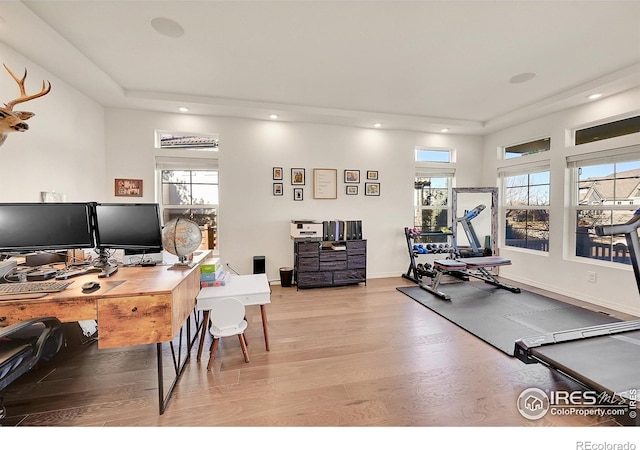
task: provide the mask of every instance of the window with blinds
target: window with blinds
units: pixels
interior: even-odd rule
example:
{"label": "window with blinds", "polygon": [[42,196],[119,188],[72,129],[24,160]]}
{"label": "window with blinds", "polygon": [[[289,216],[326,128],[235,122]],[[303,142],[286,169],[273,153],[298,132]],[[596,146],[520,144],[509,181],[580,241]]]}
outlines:
{"label": "window with blinds", "polygon": [[[455,166],[453,162],[453,150],[440,148],[415,147],[414,206],[414,227],[425,232],[431,232],[447,230],[450,226],[451,214],[451,195],[455,171]],[[446,243],[446,236],[429,237],[425,243]]]}
{"label": "window with blinds", "polygon": [[[218,136],[210,135],[202,137],[200,148],[193,148],[196,136],[192,136],[190,140],[179,140],[176,135],[171,135],[175,137],[171,144],[161,148],[168,151],[155,156],[158,199],[161,210],[163,224],[174,218],[184,217],[194,221],[199,225],[203,233],[203,242],[202,247],[218,251],[219,181],[219,170],[217,152],[210,157],[203,157],[202,151],[205,147],[205,141],[209,144],[209,150],[218,151]],[[157,132],[156,137],[157,144],[161,136],[169,136],[171,133]]]}
{"label": "window with blinds", "polygon": [[621,235],[613,236],[596,236],[595,227],[599,225],[613,225],[627,222],[640,206],[640,145],[567,157],[567,165],[571,171],[572,181],[572,206],[575,225],[575,256],[631,265],[631,260],[625,237]]}

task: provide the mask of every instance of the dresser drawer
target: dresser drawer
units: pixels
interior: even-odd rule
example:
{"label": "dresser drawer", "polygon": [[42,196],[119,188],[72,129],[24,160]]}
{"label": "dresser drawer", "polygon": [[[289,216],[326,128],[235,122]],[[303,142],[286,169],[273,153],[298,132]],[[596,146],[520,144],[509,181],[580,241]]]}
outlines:
{"label": "dresser drawer", "polygon": [[172,305],[171,294],[154,296],[144,295],[136,297],[114,298],[107,298],[98,300],[97,312],[99,328],[98,348],[110,348],[127,346],[134,342],[138,344],[147,344],[170,341],[173,337],[172,322]]}
{"label": "dresser drawer", "polygon": [[297,252],[299,256],[310,257],[318,256],[320,252],[320,242],[300,242],[296,244],[297,246]]}
{"label": "dresser drawer", "polygon": [[315,271],[319,270],[319,257],[298,257],[298,272]]}
{"label": "dresser drawer", "polygon": [[306,272],[304,273],[298,273],[297,279],[297,283],[299,288],[324,286],[331,285],[332,281],[332,272]]}
{"label": "dresser drawer", "polygon": [[333,281],[334,284],[346,284],[357,283],[366,281],[366,271],[363,269],[359,270],[350,270],[336,271],[334,272]]}
{"label": "dresser drawer", "polygon": [[356,241],[346,241],[346,245],[348,255],[357,254],[365,254],[366,252],[366,241],[358,240]]}
{"label": "dresser drawer", "polygon": [[326,262],[337,261],[347,261],[347,255],[345,251],[340,250],[338,251],[324,251],[320,253],[320,263]]}

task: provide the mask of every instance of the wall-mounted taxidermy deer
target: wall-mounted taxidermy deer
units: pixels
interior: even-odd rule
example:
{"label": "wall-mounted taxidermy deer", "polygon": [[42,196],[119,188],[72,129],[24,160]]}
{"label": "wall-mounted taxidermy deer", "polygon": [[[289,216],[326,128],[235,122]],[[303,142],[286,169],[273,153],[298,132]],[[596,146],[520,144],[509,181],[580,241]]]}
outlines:
{"label": "wall-mounted taxidermy deer", "polygon": [[7,133],[12,132],[23,132],[29,129],[29,125],[24,122],[35,115],[34,113],[25,111],[13,111],[13,107],[18,104],[43,96],[49,93],[51,89],[51,84],[47,81],[43,81],[42,88],[39,93],[31,95],[27,95],[25,91],[24,83],[27,76],[27,70],[25,69],[23,77],[20,80],[4,63],[3,65],[18,85],[20,90],[20,97],[17,98],[5,104],[3,108],[0,108],[0,146],[4,143],[7,137]]}

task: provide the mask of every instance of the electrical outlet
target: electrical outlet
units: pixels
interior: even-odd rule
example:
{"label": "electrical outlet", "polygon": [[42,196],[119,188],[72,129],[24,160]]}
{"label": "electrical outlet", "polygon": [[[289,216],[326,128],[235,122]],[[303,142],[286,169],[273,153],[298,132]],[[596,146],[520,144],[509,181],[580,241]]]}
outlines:
{"label": "electrical outlet", "polygon": [[597,276],[596,272],[590,271],[587,274],[587,281],[591,283],[596,283],[597,281]]}

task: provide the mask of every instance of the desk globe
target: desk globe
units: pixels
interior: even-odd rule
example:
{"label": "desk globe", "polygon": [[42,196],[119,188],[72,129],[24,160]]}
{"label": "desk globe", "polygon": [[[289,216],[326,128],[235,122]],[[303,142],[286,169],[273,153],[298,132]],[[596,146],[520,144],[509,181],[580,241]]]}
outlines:
{"label": "desk globe", "polygon": [[197,223],[188,219],[179,217],[171,220],[165,224],[162,234],[162,241],[164,250],[178,257],[180,261],[169,268],[171,269],[188,269],[193,265],[188,256],[200,247],[202,239],[202,233]]}

